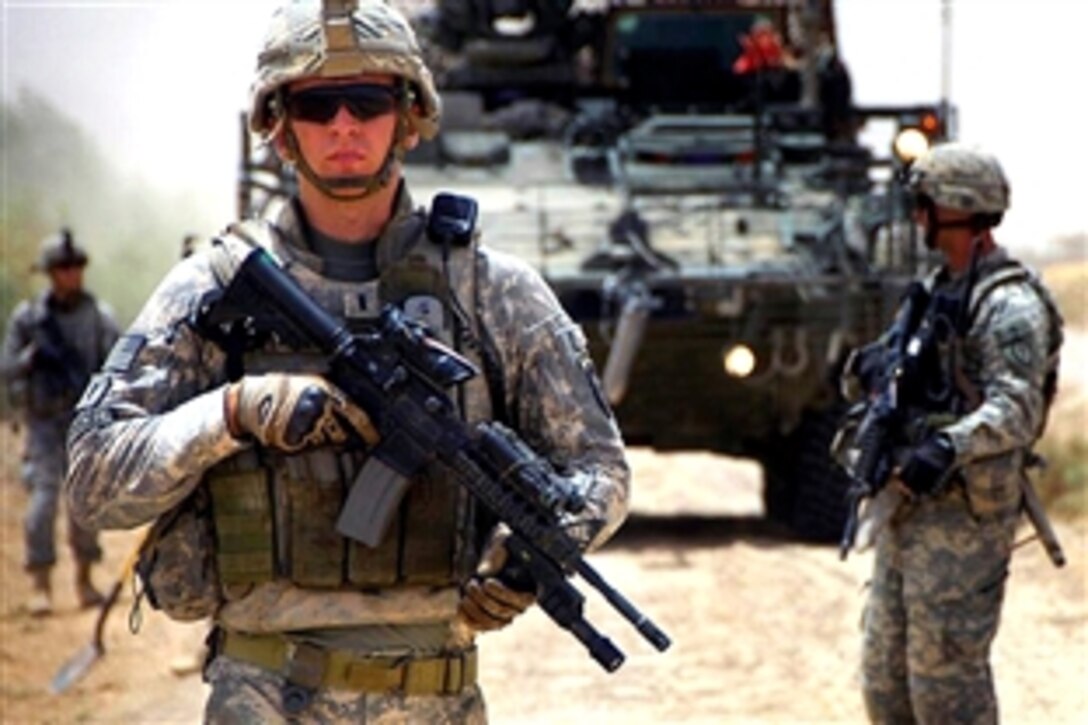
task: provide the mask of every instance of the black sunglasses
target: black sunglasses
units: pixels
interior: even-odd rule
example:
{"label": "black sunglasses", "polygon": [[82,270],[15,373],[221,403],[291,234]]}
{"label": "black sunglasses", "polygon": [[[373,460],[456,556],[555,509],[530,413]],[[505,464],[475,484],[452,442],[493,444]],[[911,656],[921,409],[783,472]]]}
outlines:
{"label": "black sunglasses", "polygon": [[317,87],[287,94],[285,103],[287,115],[293,120],[307,122],[325,124],[335,117],[341,106],[346,106],[351,115],[359,121],[367,121],[394,111],[402,95],[398,87],[375,84],[354,84]]}

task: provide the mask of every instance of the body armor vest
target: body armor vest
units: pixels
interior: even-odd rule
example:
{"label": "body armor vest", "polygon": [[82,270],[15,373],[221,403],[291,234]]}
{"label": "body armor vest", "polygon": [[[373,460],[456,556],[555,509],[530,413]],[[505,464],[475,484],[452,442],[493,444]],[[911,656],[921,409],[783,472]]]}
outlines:
{"label": "body armor vest", "polygon": [[[285,578],[300,587],[370,589],[407,585],[447,586],[457,584],[474,571],[478,556],[474,509],[471,498],[455,483],[433,474],[416,476],[386,537],[375,549],[338,535],[335,526],[341,507],[367,457],[364,451],[325,447],[291,455],[257,446],[217,465],[207,473],[217,545],[217,565],[223,592],[228,601],[245,595],[254,584]],[[480,368],[475,352],[460,345],[466,323],[454,311],[450,278],[473,273],[476,247],[454,249],[448,259],[442,259],[443,250],[418,235],[374,280],[366,282],[337,281],[321,276],[302,263],[288,263],[288,270],[317,301],[356,332],[364,331],[387,303],[399,305],[410,318],[426,324],[434,335],[462,352]],[[316,351],[290,350],[272,343],[244,355],[244,373],[285,372],[323,372],[325,361]],[[275,238],[272,227],[247,225],[242,231],[248,242],[260,244],[287,260],[299,254]],[[469,419],[490,417],[486,384],[470,380],[477,394],[466,407],[463,396],[454,396]],[[471,304],[456,310],[474,309]]]}

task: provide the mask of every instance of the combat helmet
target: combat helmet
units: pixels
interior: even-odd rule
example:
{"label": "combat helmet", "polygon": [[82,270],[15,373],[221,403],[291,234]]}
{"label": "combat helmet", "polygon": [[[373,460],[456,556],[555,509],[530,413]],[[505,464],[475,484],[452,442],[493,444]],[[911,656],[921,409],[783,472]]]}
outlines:
{"label": "combat helmet", "polygon": [[977,148],[958,143],[938,144],[913,163],[910,174],[910,183],[914,193],[927,198],[940,207],[976,214],[1000,217],[1009,207],[1010,191],[1006,176],[1000,164],[994,156]]}
{"label": "combat helmet", "polygon": [[75,243],[71,230],[64,228],[58,233],[41,240],[38,258],[31,268],[35,271],[46,272],[57,267],[76,266],[85,266],[89,260],[86,251]]}
{"label": "combat helmet", "polygon": [[277,94],[290,82],[311,78],[343,78],[365,73],[391,74],[407,81],[409,93],[404,109],[407,123],[425,139],[431,139],[437,133],[441,115],[441,102],[413,30],[401,12],[381,0],[288,0],[274,15],[258,57],[256,78],[251,88],[249,124],[252,131],[266,137],[275,130],[279,112],[275,107]]}

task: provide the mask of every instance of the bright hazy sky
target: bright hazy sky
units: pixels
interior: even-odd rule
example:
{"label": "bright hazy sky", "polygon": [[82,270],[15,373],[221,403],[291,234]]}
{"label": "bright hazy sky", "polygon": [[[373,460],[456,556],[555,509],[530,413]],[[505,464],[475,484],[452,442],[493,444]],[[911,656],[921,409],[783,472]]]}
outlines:
{"label": "bright hazy sky", "polygon": [[[12,99],[22,85],[33,88],[83,123],[106,153],[123,168],[166,189],[200,195],[226,223],[232,213],[238,142],[238,114],[245,105],[254,59],[267,20],[278,0],[150,0],[105,2],[101,0],[1,0],[2,94]],[[1088,147],[1084,142],[1088,105],[1083,78],[1088,66],[1082,42],[1088,22],[1088,0],[953,0],[951,99],[959,108],[959,139],[985,146],[1000,156],[1012,181],[1013,206],[1001,230],[1001,238],[1016,248],[1032,246],[1061,234],[1088,232],[1088,202],[1084,177],[1088,164]],[[836,3],[842,53],[853,75],[856,101],[861,104],[938,101],[941,90],[941,0],[840,0]]]}

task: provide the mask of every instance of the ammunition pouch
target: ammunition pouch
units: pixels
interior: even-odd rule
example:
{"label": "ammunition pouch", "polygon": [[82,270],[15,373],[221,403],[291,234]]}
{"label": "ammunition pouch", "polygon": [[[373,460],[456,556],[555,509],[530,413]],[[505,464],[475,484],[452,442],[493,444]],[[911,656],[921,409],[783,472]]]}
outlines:
{"label": "ammunition pouch", "polygon": [[[225,601],[243,598],[256,586],[281,579],[301,588],[331,590],[367,590],[399,586],[449,586],[461,583],[475,569],[475,507],[453,480],[423,473],[416,476],[384,539],[373,548],[340,536],[335,526],[349,491],[356,485],[366,459],[363,452],[335,446],[323,446],[291,455],[258,446],[213,466],[206,474],[214,536],[216,567]],[[354,332],[366,332],[385,303],[399,305],[408,317],[428,327],[441,341],[456,347],[465,332],[476,327],[476,320],[453,301],[455,281],[472,278],[476,256],[473,248],[456,247],[447,261],[439,244],[418,244],[422,236],[387,241],[401,244],[376,282],[325,279],[303,260],[292,269],[298,282]],[[295,349],[274,339],[256,349],[240,351],[236,362],[246,374],[289,371],[322,374],[327,362],[313,349]],[[248,246],[271,248],[287,259],[302,253],[282,242],[269,225],[248,226],[234,235]],[[470,380],[464,402],[469,419],[490,419],[487,384]],[[226,241],[213,246],[213,263],[225,281],[237,270]],[[475,290],[475,283],[458,286]]]}
{"label": "ammunition pouch", "polygon": [[423,475],[416,477],[385,539],[373,548],[342,537],[336,532],[336,523],[355,473],[361,468],[362,453],[320,448],[289,456],[268,449],[248,450],[216,465],[207,473],[206,482],[212,503],[216,566],[224,598],[230,602],[244,597],[256,586],[283,578],[302,588],[358,590],[406,585],[449,586],[459,584],[472,568],[457,535],[462,514],[458,506],[460,492],[452,482]]}
{"label": "ammunition pouch", "polygon": [[153,525],[141,550],[135,569],[143,587],[142,591],[153,608],[161,610],[172,619],[180,621],[193,621],[214,616],[223,600],[214,553],[214,536],[210,515],[210,502],[206,489],[202,486],[177,507],[163,515]]}

